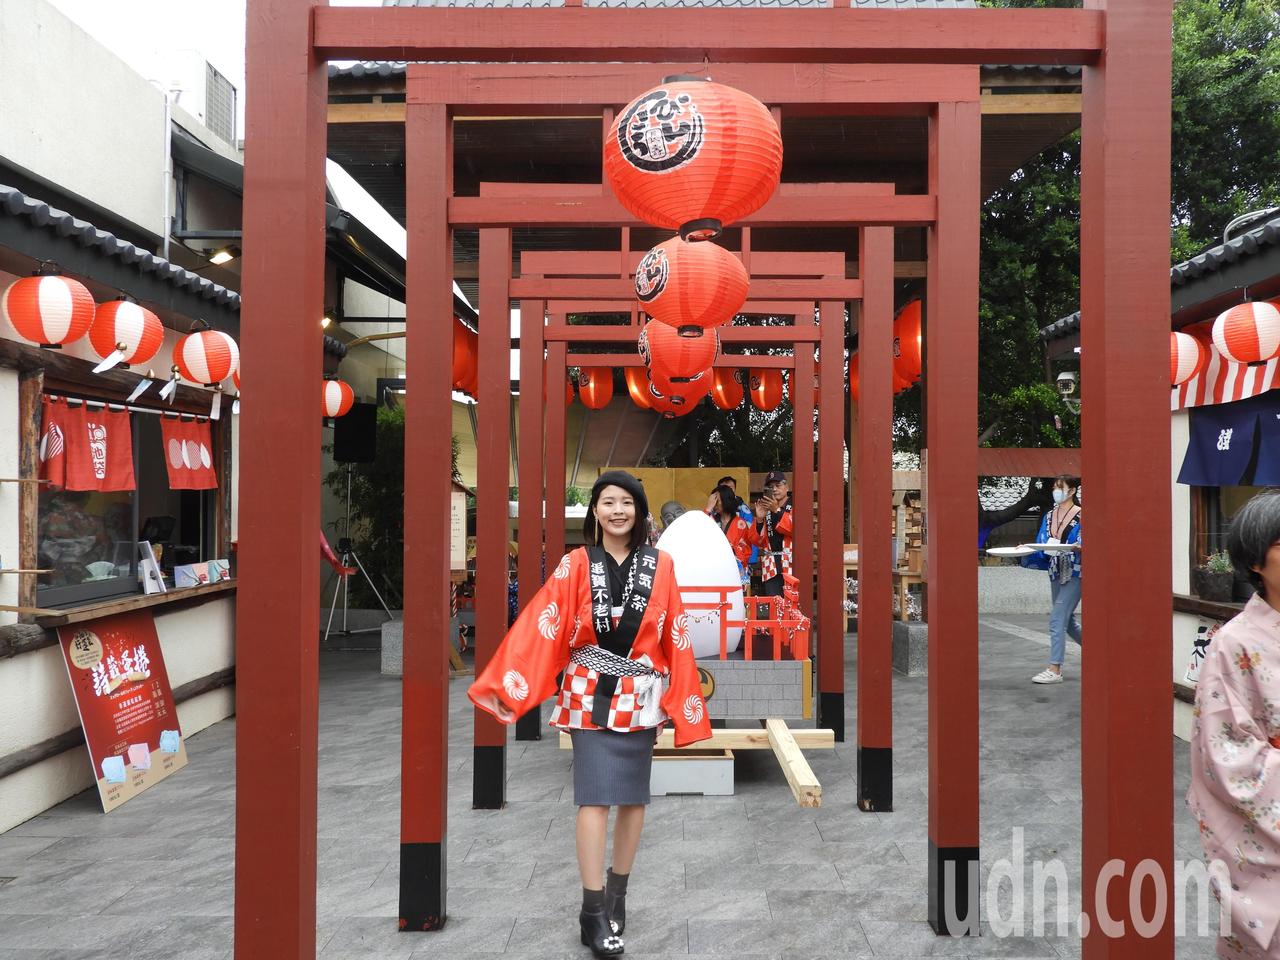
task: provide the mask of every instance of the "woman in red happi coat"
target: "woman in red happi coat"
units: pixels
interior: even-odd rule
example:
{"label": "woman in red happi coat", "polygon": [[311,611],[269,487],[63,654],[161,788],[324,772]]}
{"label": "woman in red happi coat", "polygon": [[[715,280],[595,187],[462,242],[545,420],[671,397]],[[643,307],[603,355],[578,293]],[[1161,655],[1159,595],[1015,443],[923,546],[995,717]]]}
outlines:
{"label": "woman in red happi coat", "polygon": [[[474,703],[507,724],[555,694],[551,725],[569,731],[573,740],[575,802],[578,806],[577,853],[583,889],[581,940],[599,958],[622,954],[626,887],[639,842],[649,793],[652,753],[658,730],[670,720],[678,748],[712,736],[671,558],[645,543],[648,502],[639,480],[623,471],[609,471],[594,483],[584,530],[587,546],[569,552],[521,615],[468,693]],[[612,866],[603,878],[608,812],[616,805]]]}

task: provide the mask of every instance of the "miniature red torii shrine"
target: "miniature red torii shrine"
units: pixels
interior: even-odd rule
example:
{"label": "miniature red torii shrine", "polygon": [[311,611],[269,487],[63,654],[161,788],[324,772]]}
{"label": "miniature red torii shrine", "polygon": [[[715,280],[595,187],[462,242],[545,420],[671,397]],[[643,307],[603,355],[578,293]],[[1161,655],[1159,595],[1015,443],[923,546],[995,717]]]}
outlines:
{"label": "miniature red torii shrine", "polygon": [[[1129,916],[1129,879],[1148,860],[1172,880],[1170,697],[1166,675],[1135,673],[1132,664],[1164,663],[1171,626],[1168,565],[1131,563],[1127,547],[1140,539],[1157,558],[1170,550],[1168,410],[1162,389],[1168,334],[1167,252],[1171,13],[1167,0],[1086,0],[1086,9],[936,10],[814,9],[606,9],[330,8],[314,0],[249,0],[243,292],[245,376],[256,401],[242,417],[242,449],[262,453],[243,460],[237,650],[236,955],[314,957],[319,586],[313,555],[321,488],[313,385],[321,347],[309,318],[322,314],[326,60],[437,61],[410,69],[406,126],[409,255],[406,352],[417,383],[441,385],[407,394],[404,576],[417,586],[406,609],[403,779],[422,788],[402,812],[402,876],[410,879],[401,924],[421,930],[444,922],[448,671],[442,643],[448,621],[448,493],[446,401],[450,359],[432,325],[452,320],[452,230],[464,226],[490,235],[512,227],[633,225],[610,193],[521,199],[453,196],[451,114],[455,106],[513,114],[617,108],[663,74],[708,71],[786,113],[912,113],[930,118],[927,193],[840,198],[779,194],[743,226],[927,227],[928,297],[925,338],[926,382],[929,668],[929,919],[938,933],[963,933],[976,918],[978,843],[978,659],[976,607],[977,319],[980,140],[976,66],[985,63],[1082,64],[1081,335],[1086,389],[1081,462],[1092,493],[1088,599],[1092,645],[1117,655],[1086,658],[1082,682],[1083,879],[1090,892],[1114,859],[1123,870],[1084,910]],[[888,458],[889,369],[861,365],[860,477],[865,503],[878,494],[869,464]],[[1096,921],[1083,942],[1086,960],[1172,957],[1172,925],[1145,939],[1128,923],[1122,936],[1107,938]],[[507,360],[481,345],[480,404],[500,405],[507,392]],[[889,749],[872,709],[858,714],[860,748]],[[818,408],[842,405],[843,384],[825,362]],[[480,295],[482,313],[507,321],[486,291],[511,276],[488,271]],[[566,343],[547,339],[550,368],[564,367]],[[1146,888],[1140,906],[1150,917],[1154,894]],[[481,515],[483,542],[498,521]],[[863,339],[868,357],[889,346]],[[878,447],[862,446],[869,426]]]}

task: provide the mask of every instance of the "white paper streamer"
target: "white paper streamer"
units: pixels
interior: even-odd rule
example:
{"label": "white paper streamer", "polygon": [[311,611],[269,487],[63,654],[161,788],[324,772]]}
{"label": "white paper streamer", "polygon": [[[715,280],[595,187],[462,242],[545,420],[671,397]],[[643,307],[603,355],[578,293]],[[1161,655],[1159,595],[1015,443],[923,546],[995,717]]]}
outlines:
{"label": "white paper streamer", "polygon": [[214,391],[211,407],[210,416],[211,420],[220,420],[222,392],[219,390]]}
{"label": "white paper streamer", "polygon": [[152,379],[142,378],[127,399],[126,403],[131,403],[143,394],[153,383]]}
{"label": "white paper streamer", "polygon": [[234,416],[239,415],[240,411],[240,400],[238,396],[233,400],[232,407],[232,415]]}
{"label": "white paper streamer", "polygon": [[93,368],[92,372],[96,374],[104,372],[113,368],[119,364],[124,360],[124,353],[120,349],[116,349]]}
{"label": "white paper streamer", "polygon": [[176,390],[178,383],[176,376],[169,380],[160,392],[160,398],[169,400],[171,405],[176,394]]}

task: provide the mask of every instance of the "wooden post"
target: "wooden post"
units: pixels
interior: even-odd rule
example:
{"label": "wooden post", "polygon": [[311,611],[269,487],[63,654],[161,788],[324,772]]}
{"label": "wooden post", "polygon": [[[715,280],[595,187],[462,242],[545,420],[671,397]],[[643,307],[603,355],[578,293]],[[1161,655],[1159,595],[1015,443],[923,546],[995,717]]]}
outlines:
{"label": "wooden post", "polygon": [[[813,429],[814,415],[815,352],[813,343],[798,343],[793,348],[794,366],[792,370],[789,395],[793,409],[792,489],[794,493],[793,524],[793,573],[799,584],[799,600],[802,611],[811,617],[815,593],[813,516],[815,481],[815,445]],[[812,304],[801,304],[801,310],[792,317],[795,324],[811,327],[814,323]]]}
{"label": "wooden post", "polygon": [[844,507],[843,464],[844,430],[843,386],[846,378],[844,356],[845,322],[845,302],[824,300],[819,306],[821,365],[819,397],[820,432],[818,450],[818,479],[819,515],[824,521],[819,528],[817,638],[819,709],[819,725],[833,730],[837,741],[845,740],[844,601],[843,548],[845,527],[843,521],[825,522],[825,518],[842,518]]}
{"label": "wooden post", "polygon": [[311,16],[317,0],[250,0],[247,21],[246,77],[258,94],[247,103],[243,219],[241,346],[244,384],[255,398],[241,417],[241,450],[256,452],[241,459],[241,488],[254,494],[240,498],[236,642],[237,694],[234,948],[237,956],[301,960],[315,957],[319,594],[316,554],[320,517],[320,423],[314,399],[323,353],[318,321],[323,311],[327,64],[311,48]]}
{"label": "wooden post", "polygon": [[[519,601],[521,608],[528,604],[544,581],[547,563],[554,563],[554,558],[544,557],[543,542],[544,520],[543,411],[554,403],[563,406],[563,376],[554,380],[547,376],[544,355],[544,300],[520,302],[520,391],[518,437],[519,447],[518,485],[519,489],[518,560]],[[529,711],[516,722],[517,741],[541,740],[542,712],[540,706]]]}
{"label": "wooden post", "polygon": [[452,121],[445,106],[409,105],[406,124],[406,164],[415,174],[407,179],[406,367],[415,386],[406,391],[404,506],[405,523],[404,558],[405,593],[402,698],[402,764],[399,920],[401,930],[440,930],[447,917],[447,833],[449,630],[451,621],[448,499],[452,490],[450,466],[439,453],[451,448],[452,420],[440,412],[449,409],[452,353],[439,345],[451,342],[454,311],[452,295],[453,237],[447,218],[447,202],[452,193]]}
{"label": "wooden post", "polygon": [[[480,298],[478,395],[476,617],[475,667],[479,676],[506,634],[509,584],[508,521],[510,418],[510,315],[511,231],[504,228],[488,228],[480,230],[479,294]],[[486,712],[474,709],[473,807],[480,809],[499,809],[505,804],[505,767],[506,727]]]}
{"label": "wooden post", "polygon": [[[1162,926],[1138,933],[1138,917],[1156,917],[1155,887],[1172,890],[1173,837],[1169,811],[1173,809],[1172,708],[1166,671],[1134,669],[1134,664],[1166,665],[1169,658],[1171,573],[1169,564],[1153,560],[1171,556],[1169,410],[1162,387],[1170,308],[1168,270],[1171,5],[1153,0],[1105,3],[1087,0],[1086,7],[1106,8],[1105,46],[1100,62],[1084,71],[1081,198],[1081,340],[1084,485],[1090,486],[1089,544],[1083,588],[1089,612],[1091,652],[1084,657],[1081,698],[1083,812],[1083,902],[1088,925],[1082,949],[1085,960],[1168,958],[1173,952],[1172,910],[1166,910]],[[1132,545],[1140,540],[1152,563],[1132,564]],[[1132,897],[1144,869],[1154,865],[1160,876],[1141,883],[1141,895]],[[1142,490],[1140,498],[1123,497],[1123,490]],[[1114,876],[1107,878],[1108,865],[1119,863]]]}
{"label": "wooden post", "polygon": [[858,496],[856,516],[859,535],[859,589],[857,645],[857,763],[858,807],[865,811],[891,811],[893,802],[892,747],[892,531],[892,436],[893,418],[892,373],[893,269],[893,228],[863,228],[859,243],[860,276],[865,284],[858,335],[860,394],[859,415],[863,418],[857,431]]}
{"label": "wooden post", "polygon": [[928,646],[929,838],[929,922],[937,934],[978,935],[979,866],[977,557],[976,545],[978,294],[981,134],[980,104],[975,100],[938,104],[929,124],[929,186],[938,198],[937,223],[928,232],[927,365],[926,409],[928,453],[925,481],[930,494],[925,532],[929,586],[927,597]]}
{"label": "wooden post", "polygon": [[[38,477],[40,463],[39,445],[42,416],[43,368],[23,369],[19,374],[19,418],[21,433],[19,448],[19,479],[32,480]],[[38,517],[40,484],[32,482],[16,483],[19,506],[19,554],[17,568],[24,570],[39,569],[38,555],[39,533]],[[19,573],[17,607],[35,608],[38,585],[37,574],[23,573]],[[34,623],[35,614],[23,613],[19,615],[19,622]]]}
{"label": "wooden post", "polygon": [[[547,563],[553,569],[565,551],[565,464],[567,411],[563,403],[549,403],[546,409],[546,432],[545,489],[546,509],[545,530]],[[547,382],[561,382],[566,375],[567,344],[561,340],[547,345]],[[550,317],[551,323],[564,324],[564,315],[554,315]]]}

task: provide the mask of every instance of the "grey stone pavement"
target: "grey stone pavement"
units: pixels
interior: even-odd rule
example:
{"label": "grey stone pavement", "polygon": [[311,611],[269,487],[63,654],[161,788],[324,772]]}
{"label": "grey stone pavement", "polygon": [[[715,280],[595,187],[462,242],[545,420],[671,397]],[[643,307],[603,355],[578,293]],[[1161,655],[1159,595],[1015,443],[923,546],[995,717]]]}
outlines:
{"label": "grey stone pavement", "polygon": [[[626,956],[641,959],[733,956],[742,960],[889,957],[1078,958],[1081,950],[1074,923],[1080,903],[1079,649],[1069,645],[1066,683],[1042,688],[1028,682],[1047,656],[1044,617],[990,616],[982,621],[982,848],[984,879],[992,862],[1013,856],[1014,827],[1023,830],[1028,908],[1024,935],[936,938],[926,924],[926,680],[895,679],[895,810],[885,815],[855,809],[855,746],[808,753],[825,792],[822,809],[798,809],[771,752],[738,754],[735,797],[654,798],[630,887]],[[377,653],[324,653],[321,662],[317,954],[324,959],[490,956],[522,960],[590,957],[577,940],[578,880],[574,857],[570,759],[550,731],[539,743],[508,743],[509,806],[500,812],[470,810],[470,715],[463,679],[453,683],[451,712],[448,925],[440,934],[403,934],[396,931],[400,684],[379,675]],[[232,947],[234,722],[231,718],[188,739],[189,767],[107,816],[93,792],[85,792],[0,836],[0,892],[0,960],[119,958],[229,958]],[[1057,936],[1053,899],[1044,910],[1052,936],[1031,934],[1031,861],[1061,859],[1072,881],[1069,932]],[[1177,741],[1174,820],[1177,858],[1199,857],[1195,830],[1181,803],[1188,777],[1186,745]],[[1183,937],[1177,942],[1178,959],[1212,956],[1212,938]],[[849,646],[850,731],[855,663]],[[1008,884],[997,904],[1008,915]]]}

